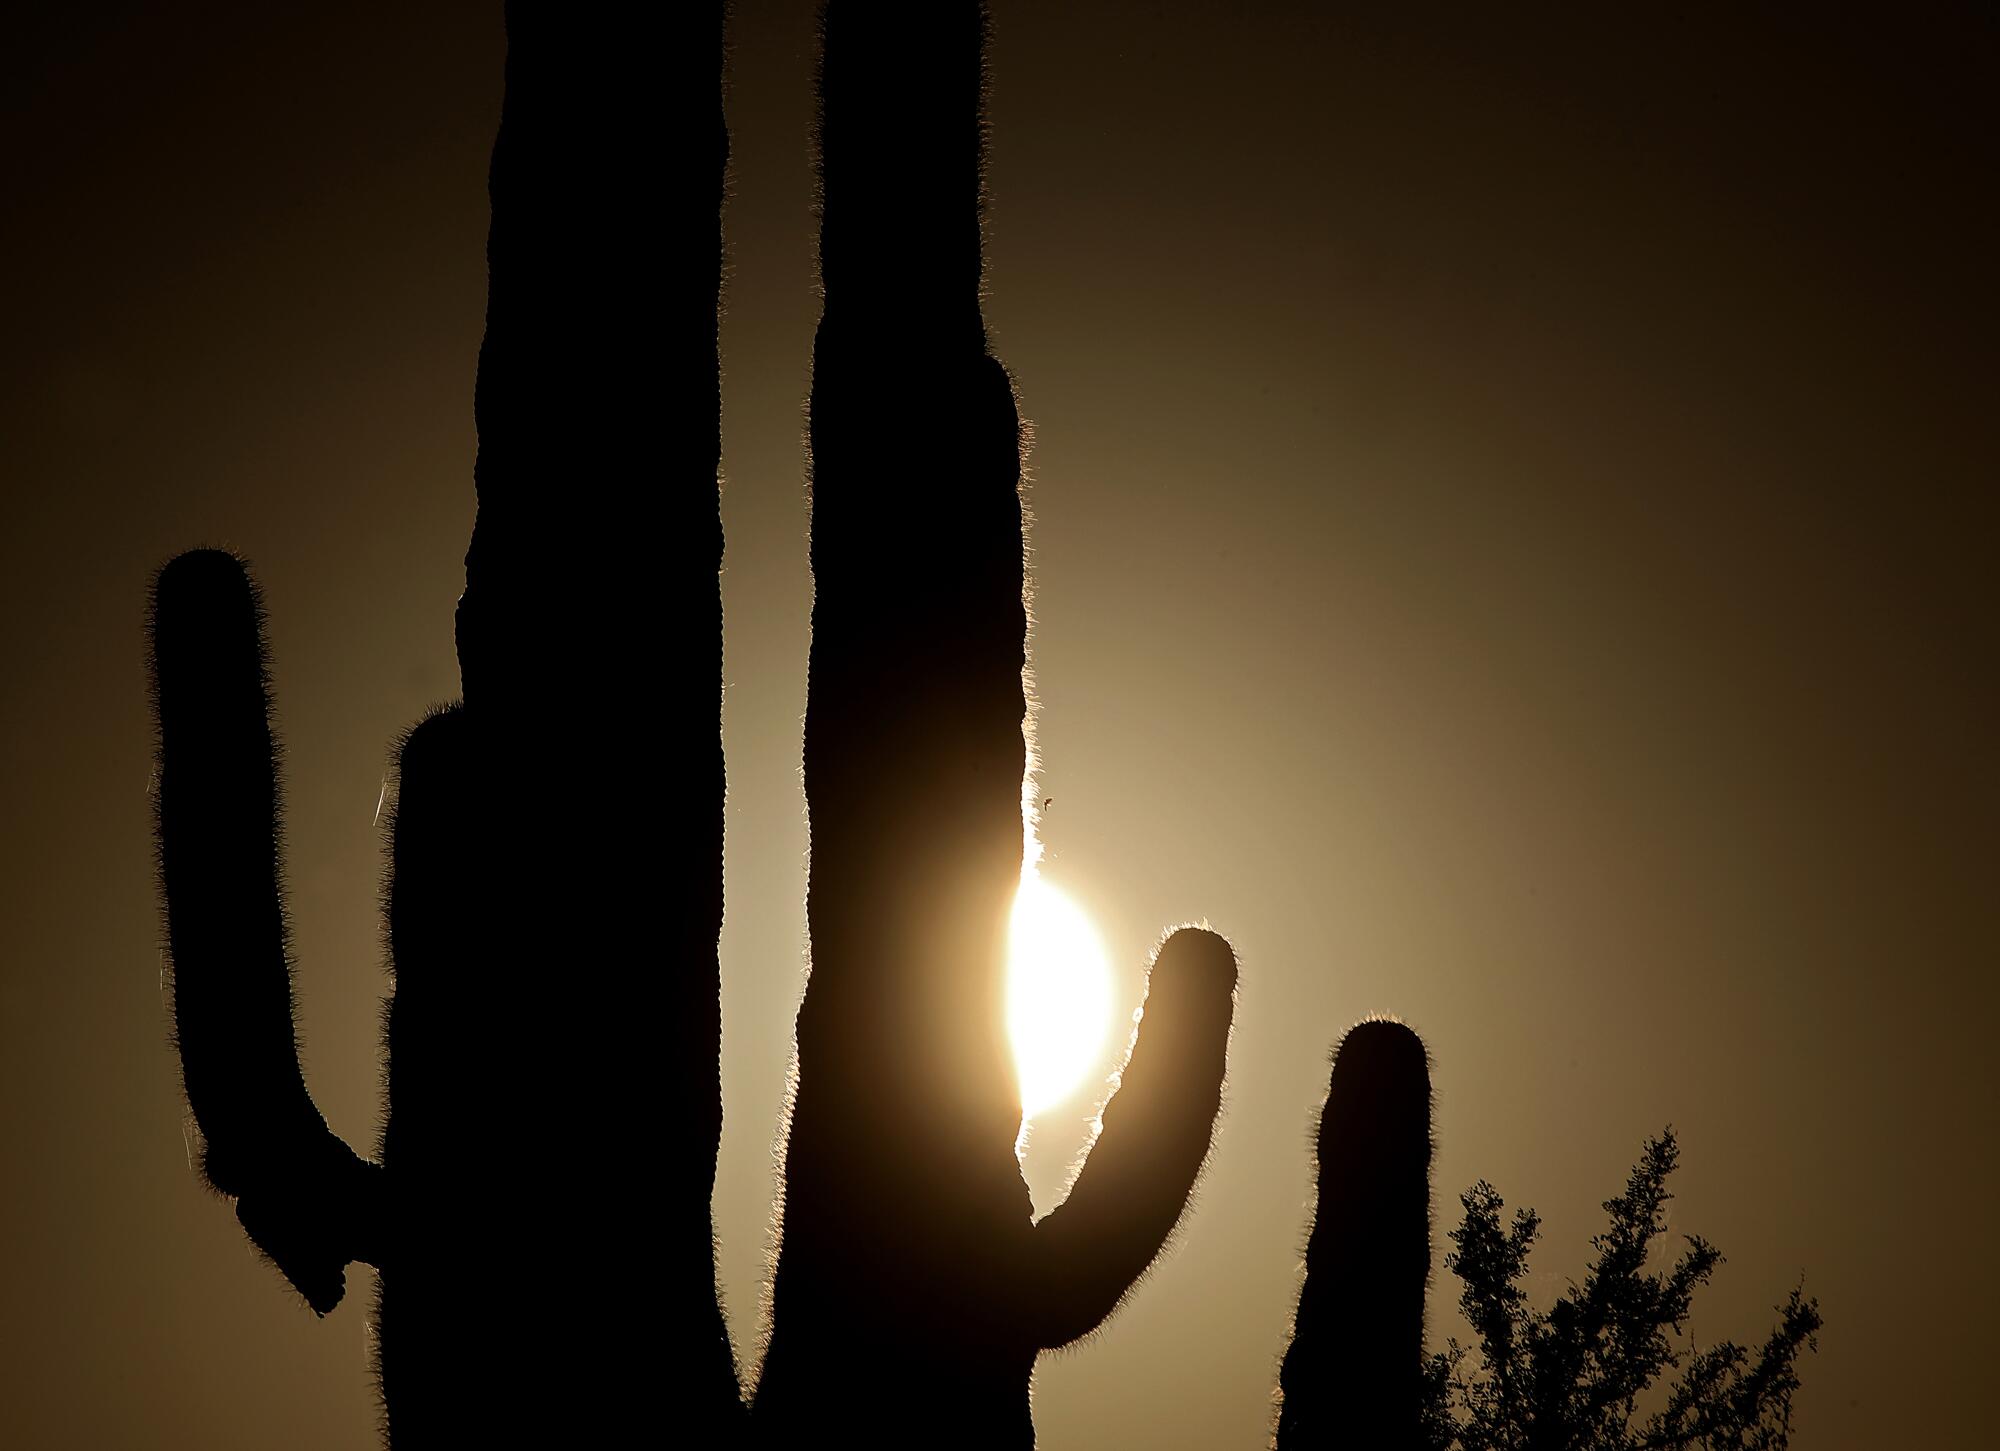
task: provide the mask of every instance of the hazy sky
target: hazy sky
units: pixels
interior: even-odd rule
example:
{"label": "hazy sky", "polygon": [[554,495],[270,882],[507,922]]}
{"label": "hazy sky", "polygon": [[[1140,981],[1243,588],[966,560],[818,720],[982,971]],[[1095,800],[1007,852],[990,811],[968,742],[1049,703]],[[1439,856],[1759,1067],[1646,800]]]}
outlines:
{"label": "hazy sky", "polygon": [[[1206,916],[1238,946],[1243,983],[1219,1146],[1177,1250],[1097,1339],[1040,1367],[1035,1405],[1045,1451],[1261,1447],[1311,1190],[1307,1134],[1334,1038],[1370,1010],[1402,1014],[1436,1057],[1438,1251],[1462,1189],[1481,1176],[1545,1217],[1534,1294],[1558,1294],[1645,1136],[1672,1122],[1685,1147],[1673,1222],[1729,1256],[1693,1322],[1698,1340],[1759,1338],[1801,1273],[1829,1322],[1800,1399],[1800,1448],[1976,1447],[1990,1431],[1996,883],[1993,333],[1994,20],[1978,7],[1750,8],[1091,5],[995,0],[988,318],[1035,426],[1031,471],[1045,875],[1090,909],[1132,992],[1161,926]],[[485,167],[500,96],[498,5],[30,6],[4,58],[0,334],[0,1109],[9,1164],[0,1178],[0,1440],[26,1448],[357,1448],[371,1443],[364,1292],[322,1324],[294,1302],[188,1170],[161,988],[148,830],[142,604],[148,570],[182,546],[225,541],[252,557],[269,595],[289,771],[291,875],[309,1079],[337,1130],[372,1146],[378,1111],[377,802],[390,738],[456,682],[450,624],[473,507],[471,389],[484,300]],[[802,967],[805,825],[798,776],[809,597],[800,435],[815,300],[809,159],[811,6],[742,0],[733,32],[725,397],[728,826],[721,1266],[740,1347],[754,1343],[777,1111]],[[1039,1123],[1028,1167],[1046,1205],[1089,1102]],[[551,801],[562,763],[522,762],[522,809]],[[523,1246],[521,1275],[561,1273],[560,1246]],[[1430,1323],[1450,1334],[1455,1282],[1440,1274]],[[861,1393],[895,1414],[895,1367]]]}

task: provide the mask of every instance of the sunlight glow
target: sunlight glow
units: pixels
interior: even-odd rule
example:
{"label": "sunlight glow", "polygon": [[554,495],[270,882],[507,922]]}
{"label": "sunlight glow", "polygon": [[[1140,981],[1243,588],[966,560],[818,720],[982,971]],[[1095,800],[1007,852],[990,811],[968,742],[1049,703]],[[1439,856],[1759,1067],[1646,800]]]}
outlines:
{"label": "sunlight glow", "polygon": [[1024,1117],[1030,1117],[1062,1101],[1073,1092],[1102,1052],[1111,1016],[1111,975],[1101,942],[1087,916],[1064,895],[1042,881],[1031,867],[1023,877],[1011,917],[1008,987],[1008,1026],[1019,1078]]}

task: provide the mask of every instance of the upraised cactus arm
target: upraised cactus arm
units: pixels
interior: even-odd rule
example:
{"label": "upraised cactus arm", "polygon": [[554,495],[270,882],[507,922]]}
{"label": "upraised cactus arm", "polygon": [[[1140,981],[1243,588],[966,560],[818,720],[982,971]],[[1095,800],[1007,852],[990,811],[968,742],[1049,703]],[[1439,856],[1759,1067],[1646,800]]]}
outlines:
{"label": "upraised cactus arm", "polygon": [[1130,1288],[1178,1220],[1210,1142],[1233,1006],[1235,963],[1219,936],[1185,931],[1167,942],[1152,970],[1142,1035],[1070,1200],[1037,1226],[1015,1154],[1021,1106],[1003,1026],[1006,923],[1023,864],[1025,606],[1018,422],[1010,379],[988,351],[980,309],[981,12],[974,3],[879,7],[836,0],[824,12],[821,137],[823,314],[815,349],[811,405],[814,619],[804,751],[811,830],[811,974],[800,1012],[772,1327],[754,1417],[769,1446],[814,1445],[859,1391],[894,1371],[883,1414],[922,1438],[970,1448],[1031,1445],[1027,1382],[1037,1353],[1091,1331]]}
{"label": "upraised cactus arm", "polygon": [[333,1135],[310,1097],[299,1067],[293,1010],[291,964],[279,860],[281,805],[259,599],[239,561],[223,551],[203,550],[177,557],[155,579],[150,623],[158,750],[155,809],[174,1021],[188,1101],[200,1133],[200,1168],[210,1186],[236,1199],[238,1215],[250,1237],[322,1316],[343,1297],[346,1264],[379,1259],[379,1172]]}
{"label": "upraised cactus arm", "polygon": [[1184,928],[1168,938],[1149,973],[1144,1022],[1114,1095],[1102,1113],[1103,1128],[1065,1201],[1035,1225],[1046,1298],[1039,1342],[1047,1349],[1088,1335],[1110,1313],[1141,1276],[1175,1227],[1210,1148],[1212,1127],[1219,1111],[1236,977],[1235,960],[1225,940],[1211,932]]}

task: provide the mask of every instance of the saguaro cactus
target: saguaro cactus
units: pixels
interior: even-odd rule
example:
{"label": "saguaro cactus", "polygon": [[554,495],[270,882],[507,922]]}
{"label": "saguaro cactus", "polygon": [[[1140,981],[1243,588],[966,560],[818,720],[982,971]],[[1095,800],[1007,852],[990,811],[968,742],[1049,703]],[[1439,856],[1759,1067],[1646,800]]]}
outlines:
{"label": "saguaro cactus", "polygon": [[[982,11],[969,0],[907,8],[835,0],[825,15],[821,131],[823,314],[812,383],[814,625],[805,752],[812,835],[812,973],[799,1017],[773,1324],[753,1404],[743,1405],[714,1285],[710,1195],[721,1122],[716,941],[722,909],[717,304],[722,170],[718,8],[670,9],[647,35],[548,7],[510,5],[507,93],[492,171],[491,296],[477,392],[479,509],[456,626],[465,701],[427,717],[400,746],[387,919],[396,986],[387,1020],[389,1109],[378,1161],[356,1156],[325,1125],[299,1073],[281,875],[279,777],[260,603],[239,561],[221,550],[183,555],[158,576],[153,617],[160,853],[178,1039],[206,1177],[316,1312],[332,1311],[356,1260],[379,1268],[379,1372],[393,1446],[595,1444],[647,1424],[673,1445],[823,1445],[863,1394],[856,1430],[887,1444],[1031,1445],[1028,1382],[1037,1353],[1087,1335],[1128,1293],[1178,1221],[1210,1144],[1233,1008],[1236,964],[1221,937],[1193,928],[1170,936],[1152,966],[1143,1026],[1095,1146],[1063,1205],[1036,1224],[1014,1154],[1020,1104],[1003,1028],[1005,922],[1022,866],[1025,625],[1019,424],[1010,379],[989,352],[979,304]],[[1399,1027],[1365,1024],[1340,1049],[1321,1139],[1321,1211],[1285,1378],[1284,1448],[1400,1445],[1405,1360],[1414,1391],[1427,1243],[1428,1085],[1420,1043]]]}
{"label": "saguaro cactus", "polygon": [[390,1105],[379,1164],[362,1160],[329,1133],[298,1074],[278,851],[278,785],[257,600],[238,562],[215,550],[174,560],[156,582],[152,636],[160,750],[157,820],[179,1047],[209,1183],[235,1198],[244,1228],[321,1314],[338,1303],[348,1262],[380,1268],[379,1361],[388,1432],[395,1447],[604,1444],[643,1423],[699,1446],[728,1445],[743,1414],[715,1289],[709,1201],[720,1129],[717,937],[722,909],[717,311],[724,138],[720,99],[720,6],[594,17],[556,6],[510,5],[507,90],[492,172],[491,293],[477,392],[479,511],[457,623],[465,702],[422,723],[401,747],[388,925],[397,983],[388,1019]]}
{"label": "saguaro cactus", "polygon": [[[1021,874],[1025,631],[1018,419],[1010,379],[988,351],[980,309],[982,10],[971,2],[904,7],[832,1],[823,14],[820,141],[824,310],[816,341],[811,399],[813,626],[804,769],[811,824],[811,975],[797,1025],[797,1078],[786,1146],[782,1243],[773,1292],[774,1322],[753,1410],[768,1445],[822,1444],[843,1408],[867,1404],[867,1438],[892,1419],[891,1445],[1031,1446],[1028,1382],[1036,1354],[1090,1332],[1118,1303],[1176,1223],[1210,1143],[1232,1010],[1235,962],[1219,936],[1186,930],[1168,940],[1152,969],[1143,1030],[1097,1144],[1065,1203],[1037,1225],[1014,1152],[1021,1107],[1003,1030],[1005,920]],[[859,1399],[887,1366],[895,1377],[884,1404]]]}

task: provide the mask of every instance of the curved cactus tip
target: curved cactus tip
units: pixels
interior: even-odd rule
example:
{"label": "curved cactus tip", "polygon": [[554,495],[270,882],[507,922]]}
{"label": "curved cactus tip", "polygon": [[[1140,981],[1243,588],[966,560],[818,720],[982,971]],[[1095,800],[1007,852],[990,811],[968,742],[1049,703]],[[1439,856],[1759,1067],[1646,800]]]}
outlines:
{"label": "curved cactus tip", "polygon": [[[149,684],[162,746],[174,727],[216,723],[221,700],[236,703],[225,716],[230,729],[252,732],[263,729],[263,707],[251,709],[268,691],[269,655],[262,595],[244,560],[227,549],[205,548],[180,553],[161,566],[153,576],[147,610]],[[183,742],[201,748],[215,743],[180,733]]]}
{"label": "curved cactus tip", "polygon": [[1357,1024],[1346,1033],[1333,1051],[1333,1063],[1336,1074],[1345,1069],[1355,1074],[1402,1079],[1422,1075],[1427,1081],[1429,1070],[1429,1055],[1423,1040],[1414,1030],[1398,1020],[1384,1017],[1372,1017]]}
{"label": "curved cactus tip", "polygon": [[1428,1049],[1416,1032],[1401,1021],[1380,1017],[1363,1020],[1348,1031],[1333,1051],[1329,1090],[1319,1126],[1323,1161],[1337,1138],[1354,1139],[1338,1156],[1354,1153],[1362,1142],[1400,1145],[1395,1157],[1420,1146],[1426,1165],[1430,1154],[1432,1092]]}
{"label": "curved cactus tip", "polygon": [[1149,996],[1163,987],[1190,998],[1211,1000],[1233,998],[1239,979],[1237,959],[1227,938],[1205,926],[1183,926],[1169,933],[1156,955],[1149,981]]}
{"label": "curved cactus tip", "polygon": [[156,707],[163,670],[171,674],[177,666],[199,662],[215,669],[217,652],[249,640],[260,640],[264,616],[261,595],[244,561],[234,553],[220,548],[201,548],[173,556],[154,573],[149,594],[147,619]]}
{"label": "curved cactus tip", "polygon": [[251,581],[246,561],[232,551],[213,546],[184,551],[168,560],[155,572],[152,595],[155,610],[174,609],[187,605],[214,604],[247,600],[254,606],[257,602],[255,584]]}

